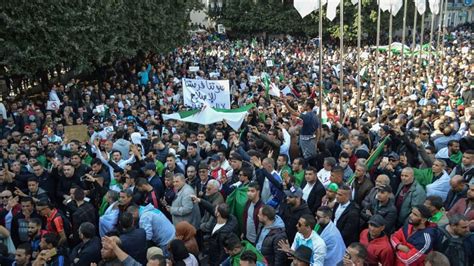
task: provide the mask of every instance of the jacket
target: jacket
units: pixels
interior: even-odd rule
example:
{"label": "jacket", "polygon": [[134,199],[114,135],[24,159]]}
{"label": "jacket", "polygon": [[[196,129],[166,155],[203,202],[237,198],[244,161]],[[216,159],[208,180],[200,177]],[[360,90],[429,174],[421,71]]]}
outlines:
{"label": "jacket", "polygon": [[121,248],[124,252],[128,254],[134,259],[142,264],[146,264],[146,254],[147,248],[146,237],[146,233],[144,229],[140,228],[135,228],[137,229],[132,229],[120,235],[120,239],[122,244]]}
{"label": "jacket", "polygon": [[[417,205],[421,204],[425,201],[426,195],[425,191],[420,184],[416,181],[414,181],[405,196],[399,211],[398,218],[398,225],[403,225],[408,218],[412,208]],[[395,199],[397,199],[404,185],[402,182],[399,187],[395,196]]]}
{"label": "jacket", "polygon": [[[308,197],[307,202],[309,208],[312,213],[315,213],[317,210],[321,205],[322,199],[325,195],[326,194],[326,190],[322,183],[317,179],[316,180],[316,181],[310,192]],[[305,180],[301,187],[304,188],[306,184]]]}
{"label": "jacket", "polygon": [[[457,201],[455,205],[451,208],[447,214],[448,216],[449,217],[455,214],[464,214],[470,221],[474,220],[474,208],[472,208],[466,213],[465,213],[468,206],[468,204],[469,200],[465,198],[462,199]],[[474,232],[474,223],[470,223],[470,231],[473,232]]]}
{"label": "jacket", "polygon": [[166,247],[170,241],[174,239],[175,235],[175,228],[173,225],[160,210],[154,208],[152,204],[147,204],[149,205],[139,207],[139,227],[145,230],[146,236],[146,240],[154,242],[157,246],[162,247]]}
{"label": "jacket", "polygon": [[385,266],[390,266],[394,265],[395,260],[394,256],[394,252],[389,240],[389,238],[386,234],[375,239],[370,240],[369,237],[368,229],[364,229],[360,235],[360,243],[366,247],[368,254],[366,261],[367,265],[372,266],[384,265]]}
{"label": "jacket", "polygon": [[440,233],[440,236],[435,246],[435,250],[439,251],[446,255],[450,262],[450,265],[454,266],[473,265],[474,263],[474,234],[470,233],[465,236],[461,237],[453,237],[447,230],[445,225],[441,227],[437,227]]}
{"label": "jacket", "polygon": [[[101,252],[100,254],[101,246],[101,241],[99,237],[95,236],[87,242],[82,242],[78,245],[72,250],[70,258],[71,258],[72,265],[84,266],[88,266],[92,263],[98,263],[101,259]],[[75,263],[75,258],[80,259]]]}
{"label": "jacket", "polygon": [[[212,226],[215,221],[213,221],[214,217],[209,212],[205,212],[203,216],[202,216],[200,228],[203,232],[209,232],[212,230]],[[219,204],[224,203],[224,199],[221,193],[218,192],[208,197],[206,195],[204,198],[209,201],[209,202],[214,208],[219,205]]]}
{"label": "jacket", "polygon": [[[424,260],[426,256],[433,248],[437,235],[436,229],[432,227],[426,227],[425,229],[414,232],[412,224],[406,224],[392,235],[390,239],[393,248],[394,248],[396,256],[396,261],[395,265],[409,265],[413,266],[424,265]],[[396,248],[399,243],[406,246],[410,249],[407,253],[397,250]]]}
{"label": "jacket", "polygon": [[259,250],[266,259],[268,264],[277,266],[282,265],[286,265],[287,261],[287,255],[283,252],[279,250],[279,241],[283,240],[287,240],[285,229],[285,225],[282,219],[277,215],[274,222],[270,225],[263,227],[258,234],[256,246],[257,250]]}
{"label": "jacket", "polygon": [[334,223],[330,221],[323,230],[320,235],[326,244],[327,250],[326,256],[324,262],[324,266],[331,266],[335,265],[340,261],[342,261],[345,253],[346,247],[343,239],[339,231]]}
{"label": "jacket", "polygon": [[225,252],[223,247],[225,239],[230,235],[234,233],[237,229],[237,219],[231,214],[225,225],[213,233],[211,235],[209,239],[209,251],[210,265],[220,265],[221,262],[225,260],[227,256]]}
{"label": "jacket", "polygon": [[364,199],[369,193],[370,191],[374,186],[372,182],[369,178],[365,177],[364,178],[363,182],[359,184],[356,179],[354,180],[353,185],[353,190],[355,190],[354,196],[353,200],[359,205],[361,204]]}
{"label": "jacket", "polygon": [[302,200],[300,201],[302,201],[300,205],[300,206],[294,208],[285,202],[281,204],[280,213],[281,218],[285,221],[286,229],[287,236],[290,244],[292,243],[297,232],[296,226],[300,217],[305,214],[308,214],[313,215],[308,207],[307,203]]}
{"label": "jacket", "polygon": [[386,221],[385,228],[385,232],[388,234],[392,233],[395,228],[395,227],[397,220],[397,210],[394,204],[393,199],[389,199],[386,205],[381,205],[379,201],[374,201],[368,208],[364,208],[361,212],[361,220],[362,218],[364,224],[368,222],[371,217],[372,216],[370,216],[366,214],[366,210],[370,210],[370,211],[373,215],[378,214],[382,216],[385,220]]}
{"label": "jacket", "polygon": [[[336,226],[339,230],[346,246],[348,246],[352,243],[358,241],[358,237],[359,227],[359,222],[360,217],[359,212],[360,212],[359,208],[355,202],[350,202],[349,206],[346,207],[337,221]],[[333,221],[335,216],[339,203],[336,203],[333,210]]]}
{"label": "jacket", "polygon": [[441,197],[443,201],[447,199],[446,198],[450,188],[449,181],[450,181],[450,177],[447,172],[443,170],[443,171],[440,177],[433,182],[434,174],[431,168],[424,169],[414,169],[415,177],[416,181],[426,189],[427,196],[435,195]]}
{"label": "jacket", "polygon": [[463,176],[463,177],[466,182],[467,183],[471,182],[470,181],[474,176],[474,167],[472,166],[466,169],[463,165],[458,165],[453,169],[451,173],[451,177],[456,176],[454,175],[459,175]]}
{"label": "jacket", "polygon": [[455,191],[451,189],[449,191],[447,197],[445,201],[445,208],[448,212],[460,199],[465,198],[466,198],[467,194],[468,186],[464,186],[464,188],[462,191],[458,192]]}
{"label": "jacket", "polygon": [[[260,200],[255,204],[254,209],[254,213],[250,215],[253,215],[253,220],[255,227],[255,232],[257,232],[258,233],[260,225],[258,217],[258,213],[260,209],[264,205],[262,201]],[[245,206],[243,216],[243,224],[242,222],[243,229],[242,231],[244,236],[246,236],[247,232],[247,224],[248,210],[252,201],[248,200]]]}
{"label": "jacket", "polygon": [[190,196],[195,195],[194,190],[190,185],[186,184],[176,193],[176,196],[170,208],[170,212],[172,216],[173,224],[175,225],[181,221],[187,221],[192,224],[195,228],[199,228],[201,217],[199,207],[198,205],[193,204],[192,200]]}

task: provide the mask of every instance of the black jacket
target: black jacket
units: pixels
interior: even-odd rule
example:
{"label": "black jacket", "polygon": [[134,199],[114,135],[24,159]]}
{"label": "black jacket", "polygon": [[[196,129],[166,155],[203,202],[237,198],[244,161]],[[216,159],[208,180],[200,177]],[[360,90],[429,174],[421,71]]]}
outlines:
{"label": "black jacket", "polygon": [[373,215],[378,214],[382,216],[386,220],[385,228],[385,232],[389,235],[394,231],[398,216],[397,214],[397,210],[394,204],[394,199],[390,199],[386,205],[379,205],[379,202],[375,199],[369,207],[363,209],[360,214],[361,218],[361,224],[367,224],[371,216],[366,214],[366,210],[370,210]]}
{"label": "black jacket", "polygon": [[[261,247],[260,251],[267,261],[268,265],[280,266],[287,265],[288,261],[287,260],[287,254],[279,250],[279,244],[278,246],[279,241],[283,240],[287,240],[286,232],[284,227],[274,227],[276,228],[271,228],[269,232],[264,239]],[[259,239],[262,230],[260,230],[257,239]]]}
{"label": "black jacket", "polygon": [[[347,207],[342,213],[336,224],[336,226],[339,230],[344,240],[346,246],[349,246],[350,244],[359,240],[359,221],[360,217],[359,212],[360,212],[359,208],[355,202],[351,202]],[[333,221],[339,204],[340,203],[336,203],[333,210]]]}
{"label": "black jacket", "polygon": [[[324,187],[321,182],[317,179],[315,184],[312,188],[309,195],[307,200],[307,204],[312,214],[313,213],[314,214],[321,205],[322,199],[325,195],[326,191]],[[303,189],[306,185],[306,181],[303,181],[302,185],[301,186]]]}
{"label": "black jacket", "polygon": [[88,266],[92,263],[98,263],[101,259],[101,252],[100,254],[101,246],[101,241],[98,236],[94,236],[93,238],[86,242],[82,242],[75,247],[71,252],[70,256],[72,265],[84,266]]}
{"label": "black jacket", "polygon": [[302,215],[307,214],[312,215],[312,214],[307,204],[307,203],[302,200],[302,202],[299,207],[293,208],[285,202],[282,203],[280,209],[281,217],[285,223],[286,227],[286,231],[290,245],[292,244],[295,236],[297,232],[296,226],[298,222]]}
{"label": "black jacket", "polygon": [[141,228],[136,228],[138,229],[133,229],[120,235],[120,239],[122,243],[121,247],[124,252],[128,254],[137,261],[145,265],[146,263],[146,257],[147,247],[146,234],[145,230]]}
{"label": "black jacket", "polygon": [[[230,215],[229,218],[224,226],[220,228],[215,232],[210,234],[209,243],[209,251],[210,265],[216,265],[216,266],[221,264],[221,262],[225,260],[227,256],[223,248],[224,242],[228,237],[229,235],[234,234],[238,227],[237,219],[232,215]],[[214,228],[215,224],[213,227]]]}

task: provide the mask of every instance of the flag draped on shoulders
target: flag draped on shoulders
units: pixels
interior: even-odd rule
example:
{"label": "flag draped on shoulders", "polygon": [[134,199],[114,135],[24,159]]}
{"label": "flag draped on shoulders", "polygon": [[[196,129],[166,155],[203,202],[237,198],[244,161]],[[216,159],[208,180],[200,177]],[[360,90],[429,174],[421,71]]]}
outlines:
{"label": "flag draped on shoulders", "polygon": [[234,215],[237,219],[238,220],[239,228],[243,228],[243,217],[245,206],[247,202],[247,193],[248,187],[246,186],[242,186],[234,189],[231,194],[228,195],[226,201],[229,207],[230,213]]}

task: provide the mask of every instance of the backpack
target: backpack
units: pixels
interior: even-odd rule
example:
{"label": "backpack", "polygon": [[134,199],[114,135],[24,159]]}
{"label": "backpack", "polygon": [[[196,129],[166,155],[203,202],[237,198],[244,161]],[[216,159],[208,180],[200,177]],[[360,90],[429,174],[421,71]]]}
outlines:
{"label": "backpack", "polygon": [[61,217],[63,222],[63,228],[67,239],[68,241],[73,234],[72,224],[68,218],[59,210],[57,210],[57,212],[53,218],[52,221],[52,227],[56,230],[54,231],[58,231],[54,222],[54,221],[57,217]]}

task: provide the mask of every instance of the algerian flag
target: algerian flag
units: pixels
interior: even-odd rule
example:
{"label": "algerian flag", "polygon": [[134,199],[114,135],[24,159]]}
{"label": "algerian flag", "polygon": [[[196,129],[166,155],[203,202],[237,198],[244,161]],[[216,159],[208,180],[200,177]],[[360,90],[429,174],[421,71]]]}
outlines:
{"label": "algerian flag", "polygon": [[385,12],[385,11],[389,11],[392,15],[392,16],[396,16],[399,11],[403,5],[403,0],[379,0],[379,5],[381,10]]}
{"label": "algerian flag", "polygon": [[416,7],[419,14],[422,15],[425,13],[426,9],[426,0],[414,0],[414,3]]}
{"label": "algerian flag", "polygon": [[265,92],[266,96],[270,95],[278,97],[280,97],[280,90],[276,84],[271,82],[269,74],[265,72],[263,72],[261,76],[261,79],[265,87]]}
{"label": "algerian flag", "polygon": [[[302,18],[303,18],[308,15],[314,11],[319,9],[319,0],[294,0],[294,6]],[[323,0],[322,4],[325,4],[325,0]]]}
{"label": "algerian flag", "polygon": [[185,111],[180,112],[171,114],[163,114],[163,120],[168,120],[172,119],[181,121],[185,122],[196,123],[206,125],[224,121],[232,128],[236,131],[238,131],[243,122],[248,111],[256,105],[254,104],[250,104],[236,109],[225,109],[213,108],[207,105],[205,105],[200,109]]}
{"label": "algerian flag", "polygon": [[331,21],[333,21],[336,16],[336,10],[340,3],[340,0],[328,0],[327,7],[326,18]]}
{"label": "algerian flag", "polygon": [[[396,54],[400,53],[403,48],[405,53],[410,51],[410,49],[408,46],[404,45],[401,43],[397,42],[393,42],[390,46],[388,45],[383,46],[379,46],[379,51],[384,51],[382,52],[388,51],[389,47],[390,48],[392,53],[396,53]],[[374,48],[376,48],[376,46],[371,47]]]}
{"label": "algerian flag", "polygon": [[429,7],[432,14],[438,15],[440,10],[440,0],[428,0],[429,4]]}

